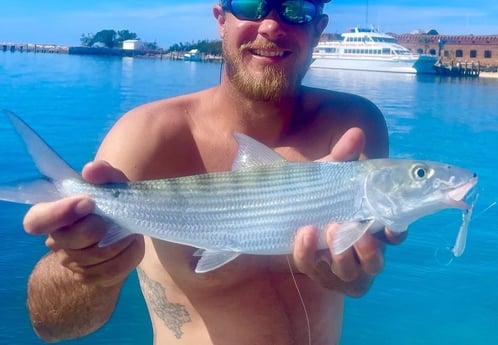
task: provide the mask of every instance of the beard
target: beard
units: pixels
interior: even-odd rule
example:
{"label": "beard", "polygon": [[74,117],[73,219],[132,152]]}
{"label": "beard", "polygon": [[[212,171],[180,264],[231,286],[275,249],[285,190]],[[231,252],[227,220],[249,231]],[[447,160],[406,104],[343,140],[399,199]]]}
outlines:
{"label": "beard", "polygon": [[279,101],[288,93],[292,84],[283,67],[279,65],[266,65],[261,72],[257,74],[251,73],[245,68],[242,58],[244,51],[256,46],[261,49],[274,47],[276,45],[269,43],[265,44],[252,42],[242,45],[238,50],[231,52],[228,51],[223,43],[223,56],[226,66],[226,71],[229,78],[232,82],[236,89],[247,97],[254,100],[261,101]]}

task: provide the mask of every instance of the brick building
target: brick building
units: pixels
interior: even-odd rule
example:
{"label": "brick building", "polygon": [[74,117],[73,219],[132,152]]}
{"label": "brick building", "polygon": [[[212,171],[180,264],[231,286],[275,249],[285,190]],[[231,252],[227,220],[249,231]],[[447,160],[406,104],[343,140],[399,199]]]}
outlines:
{"label": "brick building", "polygon": [[415,52],[440,56],[443,63],[447,65],[458,63],[479,63],[482,70],[491,70],[496,71],[498,68],[498,35],[440,35],[418,34],[390,34],[398,39],[399,43]]}

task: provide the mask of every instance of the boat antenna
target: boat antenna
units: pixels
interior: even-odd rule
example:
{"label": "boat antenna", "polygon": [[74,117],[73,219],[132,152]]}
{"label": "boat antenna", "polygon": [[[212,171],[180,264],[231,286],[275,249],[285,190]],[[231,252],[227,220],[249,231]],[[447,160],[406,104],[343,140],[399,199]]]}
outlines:
{"label": "boat antenna", "polygon": [[366,6],[365,23],[365,27],[368,27],[369,25],[369,4],[368,0],[366,2]]}

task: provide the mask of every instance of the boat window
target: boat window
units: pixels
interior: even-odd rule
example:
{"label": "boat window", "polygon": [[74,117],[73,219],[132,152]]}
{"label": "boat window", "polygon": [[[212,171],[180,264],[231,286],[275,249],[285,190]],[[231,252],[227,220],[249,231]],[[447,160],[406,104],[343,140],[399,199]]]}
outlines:
{"label": "boat window", "polygon": [[372,40],[375,42],[394,43],[397,43],[397,40],[395,38],[383,37],[371,37],[371,41]]}
{"label": "boat window", "polygon": [[390,55],[391,51],[390,52],[390,48],[383,48],[382,50],[382,54],[385,55]]}
{"label": "boat window", "polygon": [[406,50],[395,50],[397,51],[393,52],[393,54],[402,55],[410,55],[411,53],[410,51]]}

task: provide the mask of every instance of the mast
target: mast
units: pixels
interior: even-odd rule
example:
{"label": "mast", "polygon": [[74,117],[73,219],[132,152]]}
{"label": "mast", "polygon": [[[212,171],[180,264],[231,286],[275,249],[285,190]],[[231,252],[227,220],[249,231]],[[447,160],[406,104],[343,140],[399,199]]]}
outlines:
{"label": "mast", "polygon": [[366,28],[369,27],[369,4],[368,0],[366,0],[366,7],[365,22],[365,26]]}

